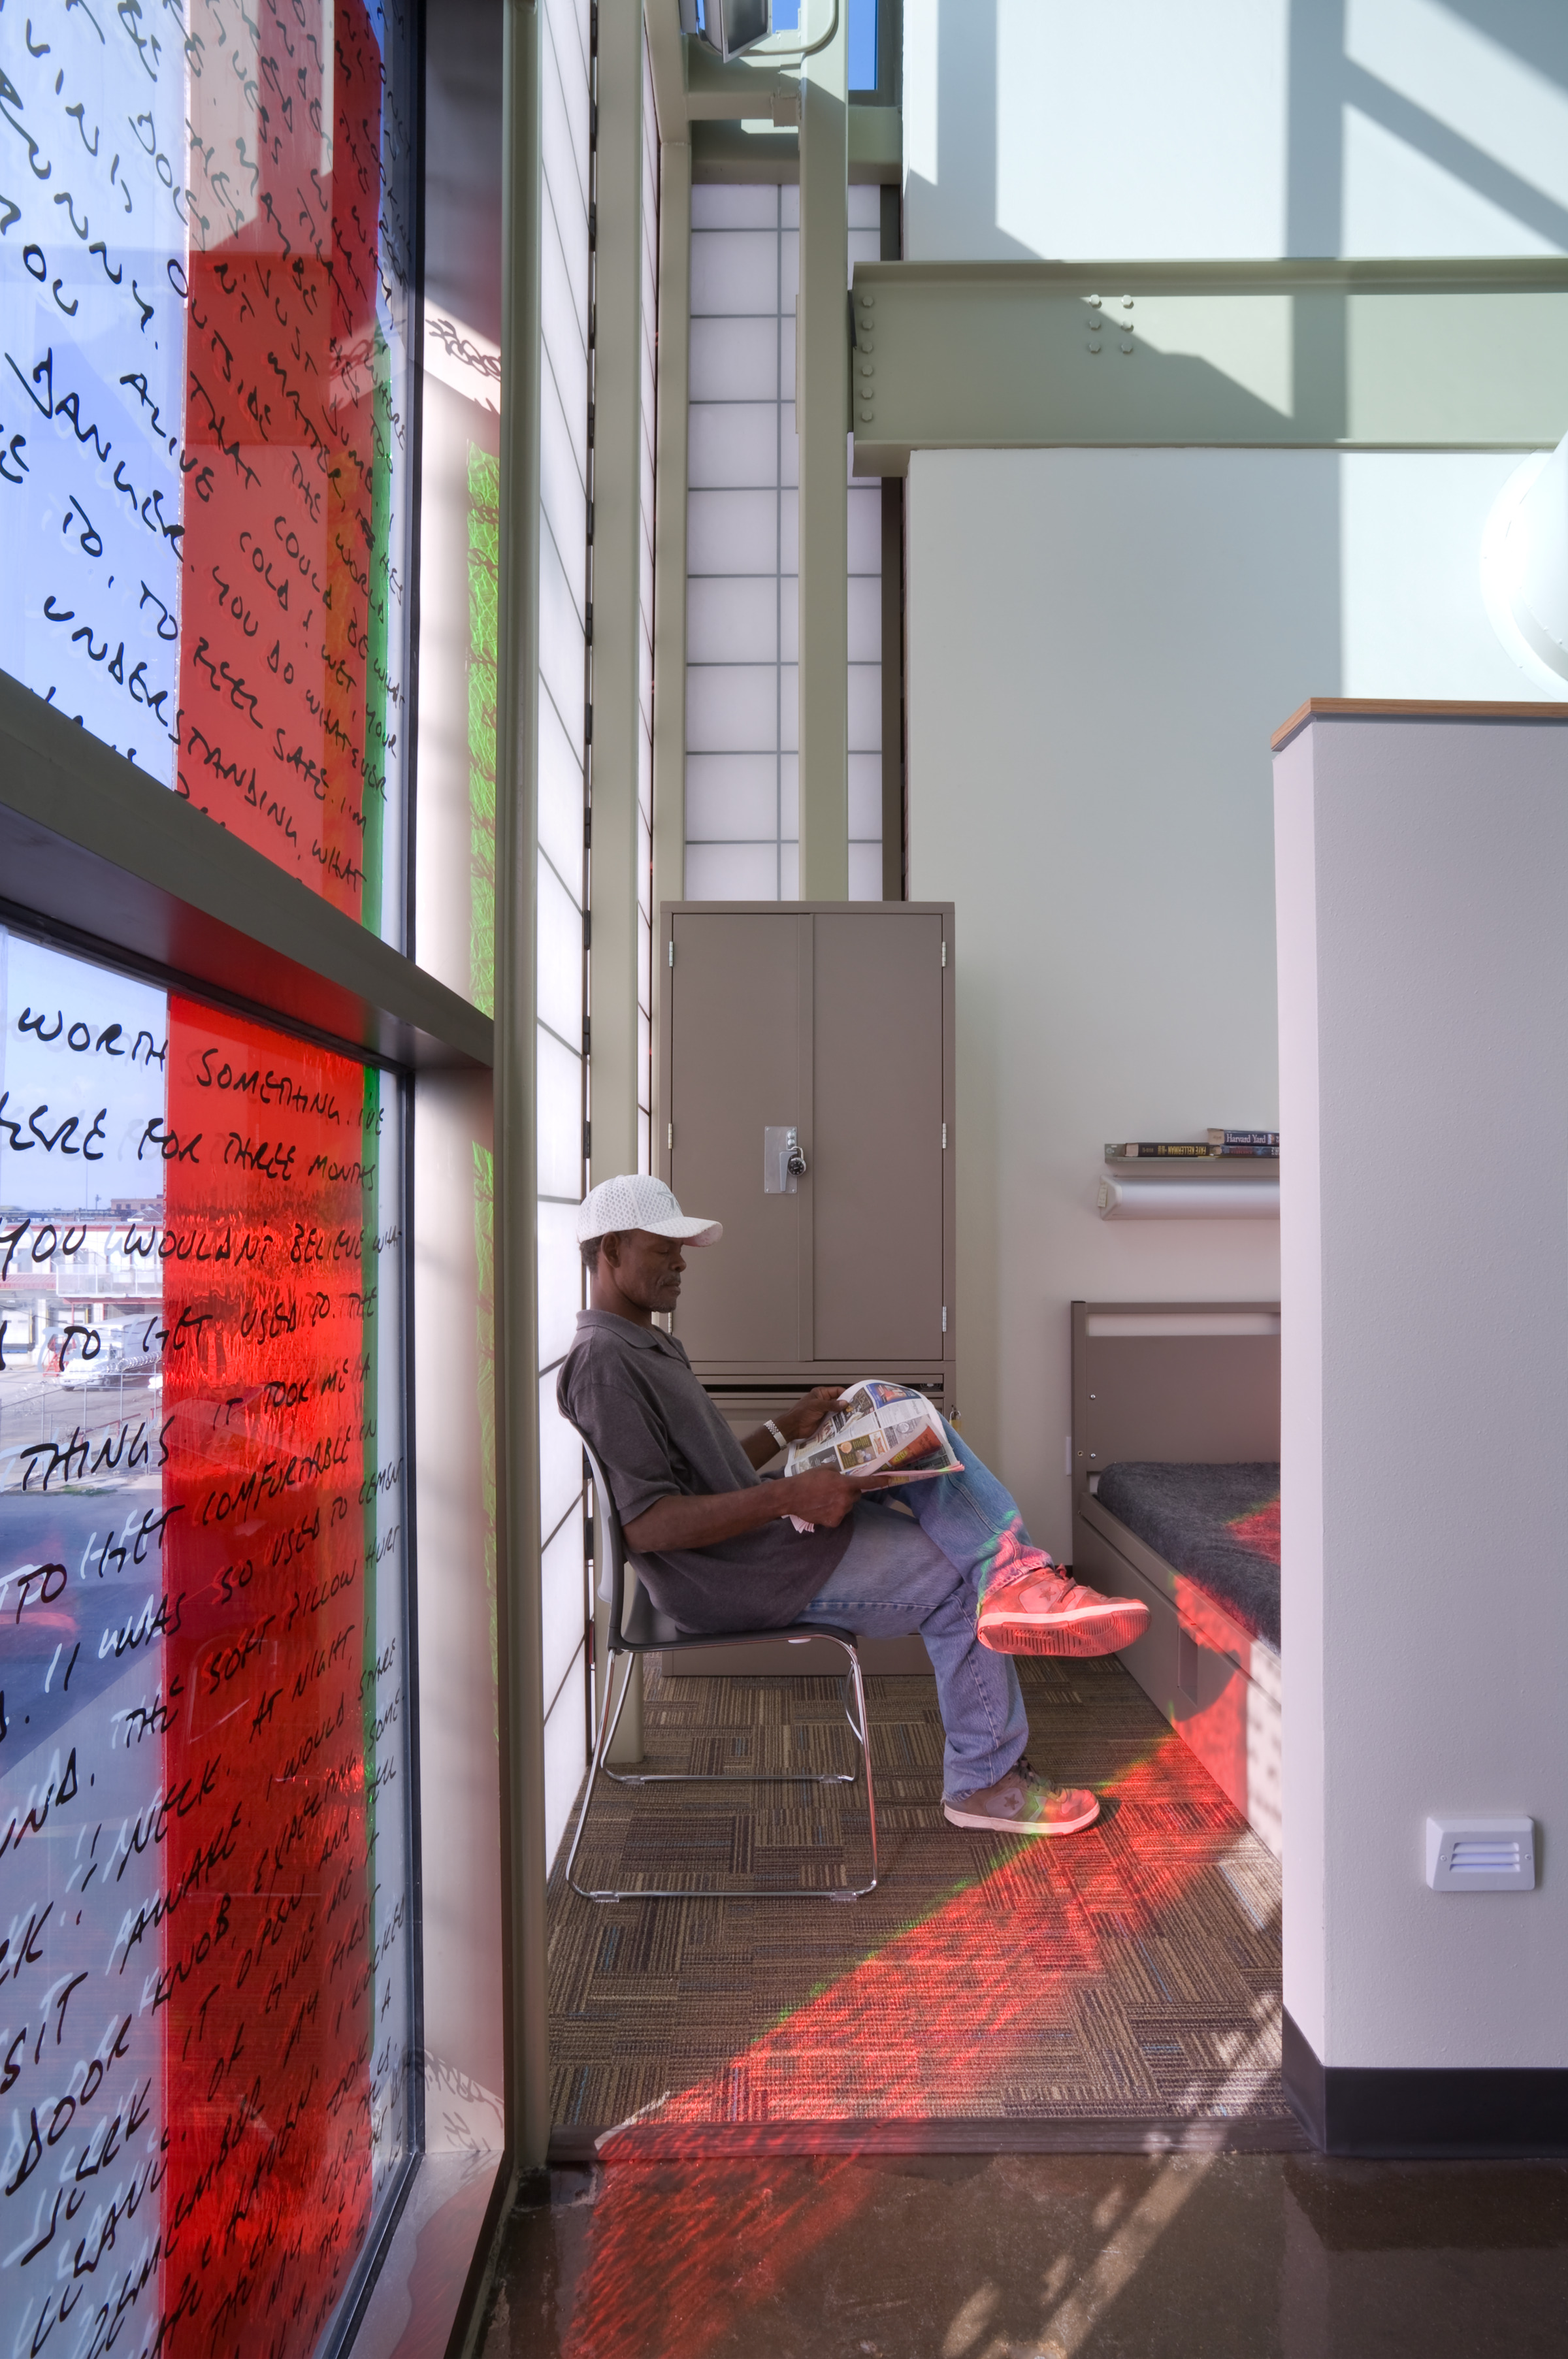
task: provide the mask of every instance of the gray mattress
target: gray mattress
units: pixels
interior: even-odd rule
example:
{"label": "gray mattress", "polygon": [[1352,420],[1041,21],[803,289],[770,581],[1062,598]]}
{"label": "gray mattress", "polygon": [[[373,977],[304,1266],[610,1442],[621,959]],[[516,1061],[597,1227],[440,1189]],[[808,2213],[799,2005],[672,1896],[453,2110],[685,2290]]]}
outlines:
{"label": "gray mattress", "polygon": [[1201,1464],[1127,1462],[1111,1465],[1100,1477],[1097,1493],[1100,1504],[1175,1569],[1222,1606],[1248,1634],[1278,1650],[1279,1643],[1279,1464]]}

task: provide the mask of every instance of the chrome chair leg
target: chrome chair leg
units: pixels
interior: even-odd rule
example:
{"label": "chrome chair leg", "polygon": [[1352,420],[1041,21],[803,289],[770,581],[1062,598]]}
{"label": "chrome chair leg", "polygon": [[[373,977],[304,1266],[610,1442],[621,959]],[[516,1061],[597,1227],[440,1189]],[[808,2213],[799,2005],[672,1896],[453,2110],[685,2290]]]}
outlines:
{"label": "chrome chair leg", "polygon": [[617,1729],[637,1657],[628,1652],[619,1694],[615,1694],[615,1655],[607,1658],[604,1701],[587,1785],[565,1870],[566,1884],[582,1898],[599,1904],[644,1899],[720,1899],[852,1902],[868,1895],[878,1886],[879,1872],[868,1719],[864,1684],[857,1651],[844,1640],[838,1640],[847,1658],[846,1678],[854,1691],[855,1713],[845,1711],[846,1721],[861,1746],[866,1780],[872,1874],[869,1882],[845,1889],[829,1890],[724,1891],[702,1887],[586,1889],[575,1881],[573,1872],[599,1772],[626,1786],[656,1783],[713,1783],[755,1785],[779,1783],[855,1784],[857,1773],[767,1774],[757,1777],[736,1777],[725,1773],[617,1773],[605,1767],[604,1758]]}
{"label": "chrome chair leg", "polygon": [[569,1887],[586,1899],[617,1898],[618,1895],[588,1893],[575,1882],[572,1872],[587,1822],[594,1788],[606,1753],[616,1731],[637,1659],[636,1655],[627,1655],[618,1699],[615,1695],[615,1654],[606,1654],[604,1695],[590,1773],[565,1870],[565,1878]]}

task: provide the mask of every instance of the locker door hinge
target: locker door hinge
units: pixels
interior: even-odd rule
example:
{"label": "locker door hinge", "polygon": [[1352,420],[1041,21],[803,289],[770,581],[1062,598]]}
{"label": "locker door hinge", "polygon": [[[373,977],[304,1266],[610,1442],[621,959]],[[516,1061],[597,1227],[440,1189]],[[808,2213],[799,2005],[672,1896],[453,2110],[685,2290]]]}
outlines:
{"label": "locker door hinge", "polygon": [[591,1514],[584,1517],[583,1530],[584,1545],[584,1561],[589,1564],[594,1560],[593,1534],[593,1519]]}
{"label": "locker door hinge", "polygon": [[586,701],[584,710],[584,745],[593,745],[593,708],[592,701]]}
{"label": "locker door hinge", "polygon": [[585,1162],[591,1161],[591,1122],[585,1121],[583,1125],[583,1158]]}
{"label": "locker door hinge", "polygon": [[667,1147],[672,1150],[673,1145],[673,1125],[672,1122],[668,1125],[667,1131]]}
{"label": "locker door hinge", "polygon": [[942,1125],[942,1149],[946,1152],[948,1143],[947,1125],[944,1121]]}
{"label": "locker door hinge", "polygon": [[592,929],[592,919],[590,911],[584,911],[583,920],[583,939],[584,950],[591,947]]}
{"label": "locker door hinge", "polygon": [[942,1309],[942,1332],[944,1335],[947,1331],[947,1308],[944,1304]]}
{"label": "locker door hinge", "polygon": [[944,939],[942,943],[941,962],[942,967],[945,969],[947,962],[947,945]]}
{"label": "locker door hinge", "polygon": [[583,1027],[583,1053],[585,1059],[591,1055],[591,1019],[585,1016]]}

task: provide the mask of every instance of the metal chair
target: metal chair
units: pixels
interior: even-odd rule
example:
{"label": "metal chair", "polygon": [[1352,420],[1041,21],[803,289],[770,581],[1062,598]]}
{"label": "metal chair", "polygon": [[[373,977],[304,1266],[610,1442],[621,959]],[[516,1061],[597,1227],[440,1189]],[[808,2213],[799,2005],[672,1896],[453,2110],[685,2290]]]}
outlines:
{"label": "metal chair", "polygon": [[[599,1599],[610,1608],[604,1700],[591,1769],[566,1868],[567,1883],[581,1897],[599,1904],[631,1899],[714,1897],[855,1900],[875,1890],[878,1878],[876,1817],[864,1683],[855,1636],[850,1631],[819,1623],[799,1623],[786,1629],[683,1636],[654,1605],[629,1557],[605,1472],[587,1438],[577,1428],[598,1500],[595,1556],[600,1560]],[[604,1767],[604,1756],[614,1738],[637,1657],[651,1651],[684,1654],[708,1646],[777,1643],[780,1636],[796,1645],[819,1637],[839,1647],[846,1657],[845,1683],[853,1691],[855,1711],[845,1699],[845,1718],[861,1749],[865,1770],[871,1861],[870,1881],[849,1888],[827,1890],[756,1890],[732,1894],[720,1887],[585,1889],[576,1882],[573,1872],[600,1771],[626,1786],[681,1783],[854,1785],[856,1769],[834,1773],[771,1773],[746,1779],[720,1773],[620,1773]],[[616,1664],[624,1666],[616,1693]]]}

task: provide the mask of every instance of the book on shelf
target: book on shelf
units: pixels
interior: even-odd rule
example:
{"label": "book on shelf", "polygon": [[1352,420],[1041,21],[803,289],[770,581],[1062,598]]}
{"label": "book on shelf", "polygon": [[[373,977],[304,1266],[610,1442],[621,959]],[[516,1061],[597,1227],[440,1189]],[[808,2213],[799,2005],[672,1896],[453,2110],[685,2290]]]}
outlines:
{"label": "book on shelf", "polygon": [[1227,1144],[1209,1148],[1209,1154],[1213,1159],[1236,1158],[1266,1158],[1279,1160],[1279,1145],[1253,1145]]}
{"label": "book on shelf", "polygon": [[1276,1131],[1212,1128],[1206,1133],[1210,1147],[1218,1149],[1248,1149],[1278,1153],[1279,1136]]}

